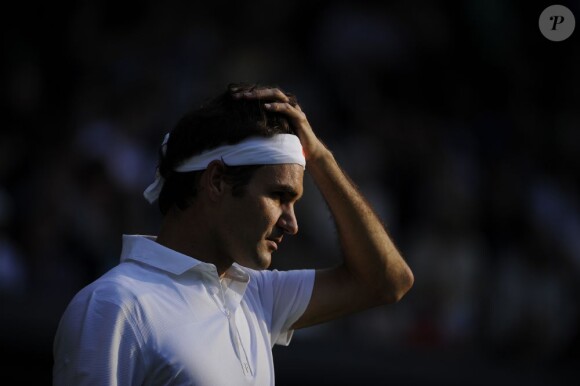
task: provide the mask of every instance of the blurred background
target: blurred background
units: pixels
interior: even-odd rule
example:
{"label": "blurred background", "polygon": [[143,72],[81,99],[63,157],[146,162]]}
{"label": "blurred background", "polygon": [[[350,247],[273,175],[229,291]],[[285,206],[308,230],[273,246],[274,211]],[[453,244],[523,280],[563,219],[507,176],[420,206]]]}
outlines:
{"label": "blurred background", "polygon": [[[0,379],[3,384],[51,384],[52,340],[61,314],[75,292],[118,262],[122,233],[156,234],[160,214],[141,195],[153,178],[161,139],[187,109],[224,90],[229,82],[244,81],[275,85],[296,94],[312,125],[380,215],[415,274],[415,286],[401,302],[297,332],[290,346],[274,348],[278,384],[386,385],[487,384],[566,385],[580,362],[580,184],[579,33],[562,42],[547,41],[538,28],[539,15],[551,2],[481,0],[457,2],[412,1],[368,2],[294,1],[83,1],[30,3],[17,2],[2,13],[3,103],[5,112],[0,137],[0,341],[4,357]],[[296,207],[301,231],[278,251],[272,268],[285,269],[329,266],[340,260],[335,231],[327,209],[309,177],[305,178],[305,197]],[[576,16],[580,18],[580,1],[562,1]]]}

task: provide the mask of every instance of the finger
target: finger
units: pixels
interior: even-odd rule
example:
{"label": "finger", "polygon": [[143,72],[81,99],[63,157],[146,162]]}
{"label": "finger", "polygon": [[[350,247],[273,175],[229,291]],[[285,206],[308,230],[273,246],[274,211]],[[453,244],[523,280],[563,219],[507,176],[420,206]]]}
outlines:
{"label": "finger", "polygon": [[290,100],[282,91],[276,88],[269,88],[267,89],[259,89],[248,91],[236,93],[232,94],[236,98],[261,99],[271,100],[276,101],[289,102]]}
{"label": "finger", "polygon": [[264,106],[267,110],[275,112],[283,113],[287,113],[296,109],[293,106],[288,103],[284,102],[271,102],[269,103],[264,103]]}
{"label": "finger", "polygon": [[270,103],[265,103],[263,107],[269,111],[284,114],[293,119],[300,120],[305,120],[305,114],[300,110],[299,105],[293,106],[289,103],[283,102],[274,102]]}
{"label": "finger", "polygon": [[289,103],[278,102],[276,103],[265,103],[264,108],[271,112],[285,115],[289,121],[295,133],[300,139],[306,159],[310,159],[317,154],[320,154],[320,143],[317,138],[312,129],[305,114],[300,110],[298,106],[293,106]]}

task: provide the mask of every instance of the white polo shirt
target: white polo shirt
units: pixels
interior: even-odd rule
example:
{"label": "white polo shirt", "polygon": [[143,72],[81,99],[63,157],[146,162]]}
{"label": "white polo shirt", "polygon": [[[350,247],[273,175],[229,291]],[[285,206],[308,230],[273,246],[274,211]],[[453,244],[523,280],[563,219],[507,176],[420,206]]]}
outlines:
{"label": "white polo shirt", "polygon": [[55,337],[53,379],[54,385],[271,385],[275,383],[272,349],[274,344],[289,345],[292,335],[291,325],[304,313],[311,296],[314,280],[314,270],[277,271],[273,270],[256,271],[234,264],[220,282],[215,266],[200,261],[167,248],[155,242],[154,237],[135,235],[124,235],[121,263],[80,291],[72,300],[62,317]]}

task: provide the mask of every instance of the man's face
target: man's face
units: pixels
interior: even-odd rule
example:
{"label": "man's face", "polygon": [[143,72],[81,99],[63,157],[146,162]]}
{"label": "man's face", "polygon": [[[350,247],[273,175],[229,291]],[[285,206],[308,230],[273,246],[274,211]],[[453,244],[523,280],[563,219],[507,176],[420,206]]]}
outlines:
{"label": "man's face", "polygon": [[265,269],[271,265],[271,255],[279,246],[284,234],[295,234],[299,231],[297,221],[294,211],[294,205],[303,193],[303,185],[304,167],[294,164],[285,164],[281,165],[267,165],[257,170],[246,187],[243,197],[233,197],[230,193],[223,197],[222,216],[223,231],[221,238],[224,244],[220,249],[236,262],[241,265],[255,269]]}

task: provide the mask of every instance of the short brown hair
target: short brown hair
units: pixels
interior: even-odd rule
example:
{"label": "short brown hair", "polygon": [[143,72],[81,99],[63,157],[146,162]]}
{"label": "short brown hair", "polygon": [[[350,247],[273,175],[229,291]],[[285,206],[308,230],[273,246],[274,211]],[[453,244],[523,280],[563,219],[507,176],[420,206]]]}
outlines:
{"label": "short brown hair", "polygon": [[[196,196],[200,177],[203,171],[187,172],[176,172],[175,168],[189,158],[204,151],[226,144],[235,144],[251,136],[271,137],[276,134],[296,134],[288,121],[283,115],[267,111],[263,107],[264,100],[234,98],[233,93],[273,87],[254,84],[231,83],[227,86],[227,90],[198,108],[187,113],[180,119],[170,134],[165,153],[160,150],[159,171],[166,181],[159,197],[159,207],[162,214],[166,214],[169,209],[174,206],[181,210],[185,210]],[[233,194],[237,196],[242,195],[244,186],[249,182],[254,173],[262,165],[234,166],[225,166],[225,176],[232,185]],[[285,92],[293,106],[297,103],[295,96]]]}

